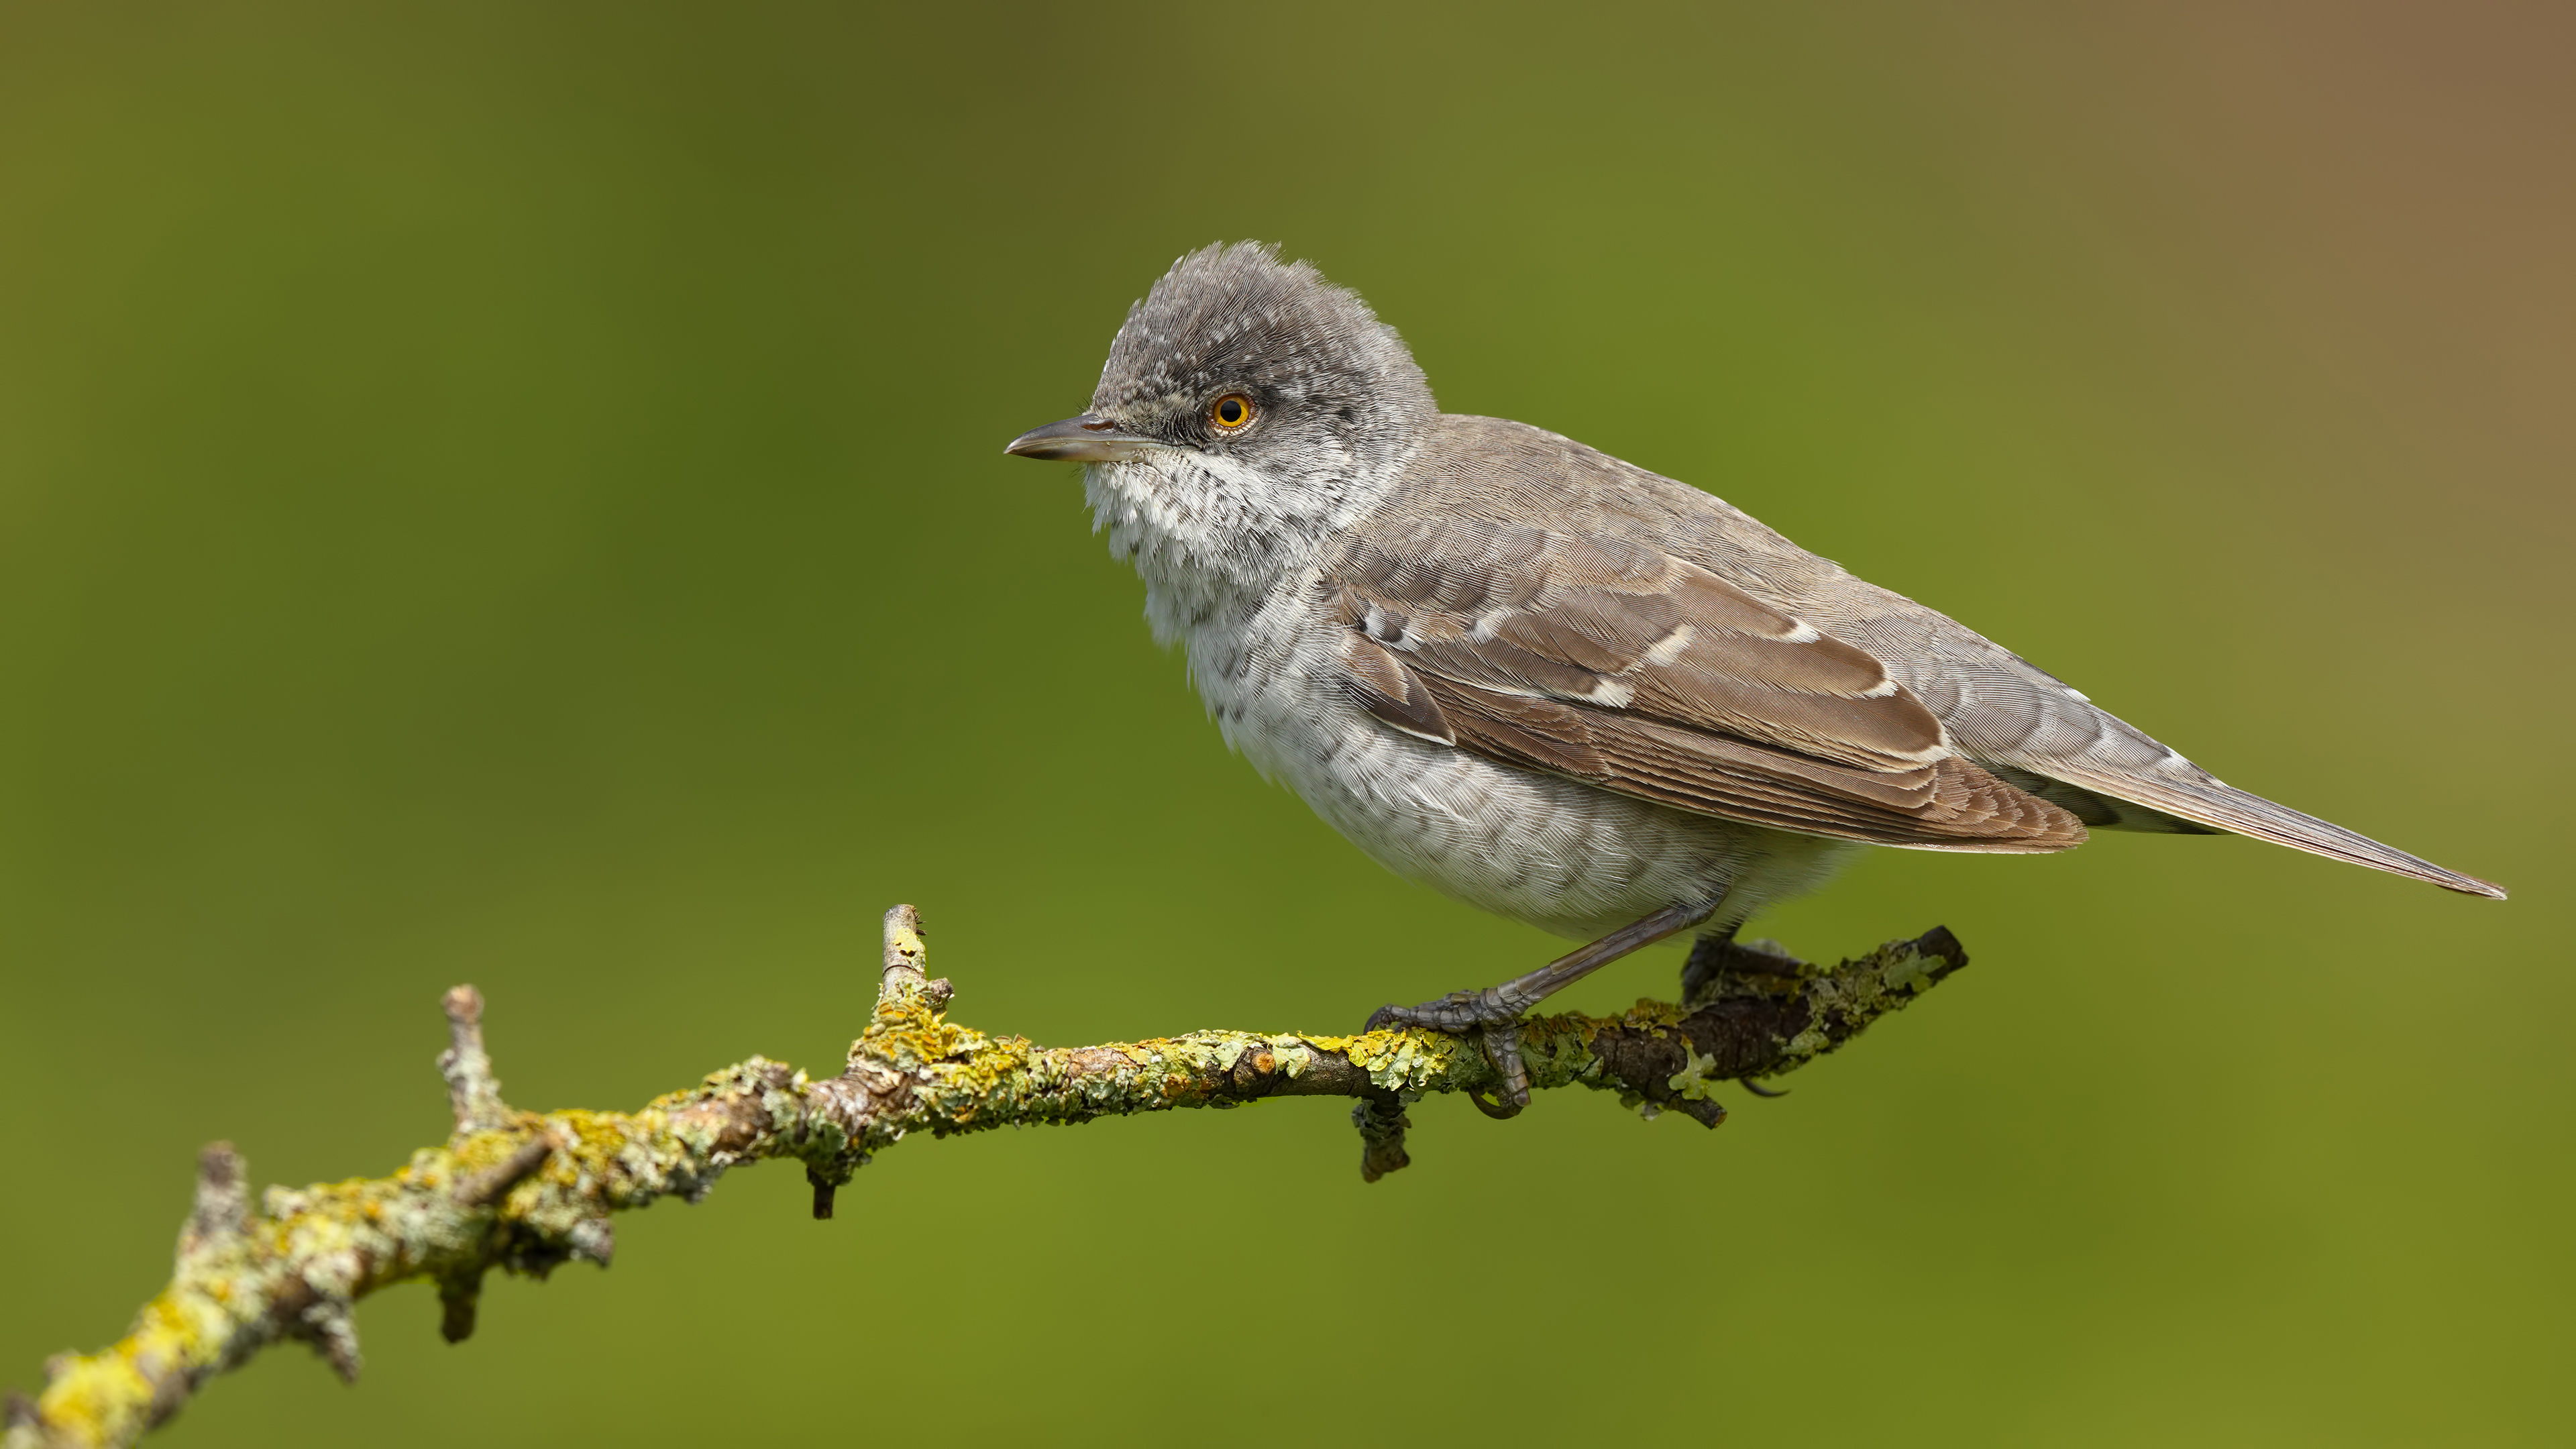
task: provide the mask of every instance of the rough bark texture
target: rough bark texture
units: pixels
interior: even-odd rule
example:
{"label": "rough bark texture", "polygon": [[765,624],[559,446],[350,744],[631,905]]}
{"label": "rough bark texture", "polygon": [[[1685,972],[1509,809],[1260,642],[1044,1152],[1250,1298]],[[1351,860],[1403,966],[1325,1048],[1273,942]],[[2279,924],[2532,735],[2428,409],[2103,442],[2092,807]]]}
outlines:
{"label": "rough bark texture", "polygon": [[[630,1113],[517,1111],[503,1102],[481,1034],[482,999],[470,986],[447,993],[452,1046],[441,1055],[456,1131],[391,1176],[266,1191],[254,1210],[242,1161],[225,1142],[206,1148],[170,1285],[143,1309],[126,1338],[97,1353],[52,1358],[40,1397],[10,1395],[4,1448],[126,1445],[173,1414],[209,1379],[280,1339],[302,1339],[352,1381],[362,1362],[350,1311],[357,1298],[410,1279],[435,1283],[449,1341],[472,1334],[482,1277],[493,1268],[542,1276],[564,1261],[609,1262],[612,1214],[675,1193],[695,1202],[733,1165],[782,1157],[804,1163],[818,1217],[830,1217],[835,1190],[874,1154],[914,1132],[955,1133],[1292,1096],[1352,1097],[1369,1181],[1406,1165],[1404,1106],[1432,1092],[1466,1092],[1492,1111],[1499,1079],[1476,1038],[1416,1028],[1347,1036],[1205,1031],[1179,1037],[1058,1050],[949,1023],[950,984],[926,977],[920,921],[910,906],[888,912],[880,999],[840,1074],[822,1080],[756,1056]],[[1670,1109],[1714,1128],[1725,1116],[1711,1090],[1729,1080],[1780,1075],[1831,1049],[1966,963],[1956,939],[1941,929],[1827,969],[1738,949],[1696,978],[1691,1007],[1645,1002],[1619,1017],[1543,1016],[1524,1023],[1519,1044],[1533,1090],[1577,1085],[1610,1092],[1648,1116]]]}

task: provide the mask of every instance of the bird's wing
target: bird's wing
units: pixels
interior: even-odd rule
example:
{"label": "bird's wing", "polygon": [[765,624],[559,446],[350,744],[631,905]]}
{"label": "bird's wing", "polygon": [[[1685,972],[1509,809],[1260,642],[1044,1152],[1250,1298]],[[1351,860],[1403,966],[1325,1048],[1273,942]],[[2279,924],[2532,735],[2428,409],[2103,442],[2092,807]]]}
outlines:
{"label": "bird's wing", "polygon": [[1705,569],[1656,549],[1613,537],[1575,535],[1469,517],[1443,517],[1400,528],[1354,532],[1327,563],[1320,585],[1343,630],[1337,642],[1348,688],[1383,723],[1425,739],[1673,807],[1805,833],[1925,849],[2045,853],[2081,843],[2085,827],[2072,813],[1987,773],[1952,749],[1939,720],[1868,653],[1766,605]]}
{"label": "bird's wing", "polygon": [[2166,769],[2146,773],[2107,769],[2082,759],[2053,761],[2039,768],[2073,786],[2216,830],[2246,835],[2319,855],[2424,881],[2462,893],[2503,900],[2508,892],[2495,884],[2448,869],[2326,821],[2234,787],[2176,756]]}
{"label": "bird's wing", "polygon": [[[2099,829],[2234,832],[2474,894],[2502,898],[2504,890],[2226,784],[2014,654],[1937,611],[1848,575],[1711,495],[1542,430],[1502,420],[1443,415],[1438,449],[1407,476],[1411,508],[1456,519],[1548,517],[1569,533],[1614,552],[1630,540],[1707,570],[1789,619],[1801,619],[1879,662],[1941,725],[1946,746],[1973,765]],[[1477,588],[1515,575],[1535,541],[1520,555],[1496,554],[1415,567],[1467,571]],[[1406,548],[1488,549],[1454,539],[1378,540],[1399,567]],[[1406,665],[1411,656],[1397,649],[1389,660]]]}
{"label": "bird's wing", "polygon": [[2491,883],[2447,868],[2226,783],[2137,728],[2102,709],[2061,681],[1953,621],[1893,594],[1851,581],[1841,587],[1847,598],[1817,601],[1835,628],[1885,658],[1945,723],[1954,748],[2002,778],[2065,807],[2096,828],[2237,833],[2471,894],[2502,899],[2507,892]]}

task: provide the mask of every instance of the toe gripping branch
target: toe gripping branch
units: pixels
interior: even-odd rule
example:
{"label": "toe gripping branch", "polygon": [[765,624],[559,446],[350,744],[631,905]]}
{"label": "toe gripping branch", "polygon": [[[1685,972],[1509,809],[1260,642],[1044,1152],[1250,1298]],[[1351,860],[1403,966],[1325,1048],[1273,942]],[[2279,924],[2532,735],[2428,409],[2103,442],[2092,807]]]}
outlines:
{"label": "toe gripping branch", "polygon": [[698,1201],[730,1167],[774,1158],[803,1164],[822,1218],[858,1167],[903,1139],[1310,1095],[1352,1099],[1368,1181],[1407,1166],[1407,1107],[1431,1094],[1461,1091],[1498,1116],[1529,1090],[1574,1085],[1610,1092],[1648,1118],[1670,1109],[1713,1127],[1725,1117],[1710,1089],[1730,1081],[1780,1075],[1831,1049],[1966,964],[1957,940],[1940,929],[1826,969],[1746,946],[1695,957],[1684,1003],[1644,1002],[1616,1017],[1518,1015],[1530,1004],[1508,993],[1467,993],[1436,1020],[1344,1036],[1213,1031],[1077,1048],[1046,1048],[949,1022],[950,983],[928,977],[920,917],[908,905],[888,912],[876,1005],[841,1074],[819,1078],[756,1055],[632,1112],[517,1110],[503,1098],[483,1036],[483,999],[468,986],[446,996],[450,1044],[439,1060],[455,1122],[453,1134],[390,1175],[253,1194],[240,1156],[220,1142],[205,1151],[170,1285],[138,1316],[126,1339],[95,1354],[56,1356],[40,1396],[9,1395],[0,1418],[0,1449],[123,1446],[174,1415],[208,1380],[280,1341],[305,1341],[346,1378],[360,1372],[354,1302],[400,1282],[430,1281],[451,1343],[471,1335],[489,1269],[540,1276],[565,1261],[609,1261],[611,1215],[672,1195]]}
{"label": "toe gripping branch", "polygon": [[[1758,1098],[1784,1095],[1758,1082],[1786,1074],[1848,1041],[1880,1016],[1899,1009],[1967,964],[1967,952],[1947,928],[1935,928],[1914,939],[1888,942],[1871,952],[1828,967],[1802,961],[1770,942],[1701,941],[1685,969],[1683,1003],[1643,1001],[1617,1018],[1569,1014],[1521,1018],[1502,988],[1460,993],[1414,1008],[1384,1008],[1370,1023],[1415,1022],[1404,1034],[1476,1044],[1476,1051],[1452,1051],[1444,1090],[1462,1091],[1488,1117],[1516,1116],[1531,1089],[1575,1085],[1612,1092],[1647,1119],[1672,1110],[1714,1129],[1727,1115],[1713,1091],[1731,1081]],[[1353,1112],[1364,1142],[1363,1177],[1370,1181],[1407,1164],[1402,1105],[1424,1094],[1416,1091]]]}

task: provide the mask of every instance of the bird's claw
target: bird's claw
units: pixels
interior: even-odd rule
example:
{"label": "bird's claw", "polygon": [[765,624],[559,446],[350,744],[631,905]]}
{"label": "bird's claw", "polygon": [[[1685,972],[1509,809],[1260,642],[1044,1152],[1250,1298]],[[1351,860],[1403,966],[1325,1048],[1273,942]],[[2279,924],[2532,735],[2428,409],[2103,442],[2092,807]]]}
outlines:
{"label": "bird's claw", "polygon": [[1483,1053],[1499,1079],[1495,1086],[1471,1090],[1468,1097],[1485,1116],[1504,1121],[1519,1114],[1530,1102],[1530,1087],[1526,1064],[1520,1053],[1520,1028],[1517,1021],[1482,1028],[1478,1035]]}
{"label": "bird's claw", "polygon": [[1409,1008],[1389,1004],[1372,1013],[1365,1029],[1374,1031],[1393,1026],[1422,1027],[1457,1035],[1476,1034],[1487,1061],[1499,1079],[1497,1086],[1468,1093],[1478,1109],[1490,1117],[1507,1120],[1529,1105],[1530,1091],[1527,1067],[1521,1056],[1519,1022],[1523,1008],[1493,987],[1478,991],[1461,991]]}
{"label": "bird's claw", "polygon": [[1476,991],[1459,991],[1409,1008],[1390,1004],[1377,1009],[1369,1018],[1366,1029],[1373,1031],[1392,1026],[1423,1027],[1455,1035],[1518,1021],[1526,1004],[1510,999],[1497,987]]}

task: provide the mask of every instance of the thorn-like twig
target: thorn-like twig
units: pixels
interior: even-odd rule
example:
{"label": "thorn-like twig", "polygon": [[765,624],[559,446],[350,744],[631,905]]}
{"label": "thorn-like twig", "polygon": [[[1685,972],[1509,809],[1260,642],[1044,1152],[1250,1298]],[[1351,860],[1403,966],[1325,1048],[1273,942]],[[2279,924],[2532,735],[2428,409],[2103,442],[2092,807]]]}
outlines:
{"label": "thorn-like twig", "polygon": [[203,1252],[237,1237],[247,1225],[248,1205],[244,1165],[231,1143],[219,1140],[202,1149],[192,1211],[182,1236],[180,1252],[183,1257]]}
{"label": "thorn-like twig", "polygon": [[1672,1104],[1673,1108],[1706,1128],[1715,1129],[1725,1121],[1727,1114],[1721,1103],[1709,1098],[1680,1100]]}
{"label": "thorn-like twig", "polygon": [[925,983],[926,942],[924,929],[917,910],[907,903],[889,909],[883,917],[883,950],[881,995],[889,995],[900,989],[920,989]]}
{"label": "thorn-like twig", "polygon": [[449,1344],[462,1343],[471,1337],[476,1328],[478,1307],[484,1272],[478,1269],[444,1276],[438,1280],[438,1295],[442,1309],[441,1336]]}
{"label": "thorn-like twig", "polygon": [[880,1012],[920,999],[934,1012],[943,1011],[954,995],[950,981],[926,977],[926,930],[915,907],[900,904],[885,913],[883,924],[883,962],[878,1007]]}
{"label": "thorn-like twig", "polygon": [[451,1045],[438,1059],[439,1068],[448,1085],[452,1113],[459,1130],[485,1130],[503,1125],[508,1115],[482,1035],[483,1000],[472,985],[459,985],[446,993],[442,1004],[450,1025]]}
{"label": "thorn-like twig", "polygon": [[829,1220],[833,1217],[837,1190],[841,1183],[832,1180],[811,1164],[806,1167],[806,1176],[812,1191],[811,1214],[816,1221]]}
{"label": "thorn-like twig", "polygon": [[363,1362],[350,1304],[337,1299],[324,1299],[305,1309],[293,1336],[305,1338],[345,1383],[354,1384],[359,1380]]}
{"label": "thorn-like twig", "polygon": [[464,1179],[452,1190],[454,1199],[461,1207],[482,1208],[498,1202],[509,1190],[539,1168],[564,1145],[555,1128],[549,1125],[519,1147],[500,1163]]}
{"label": "thorn-like twig", "polygon": [[1405,1133],[1411,1125],[1400,1097],[1391,1094],[1366,1096],[1352,1108],[1351,1119],[1363,1142],[1361,1172],[1364,1182],[1372,1183],[1411,1164],[1405,1145]]}

